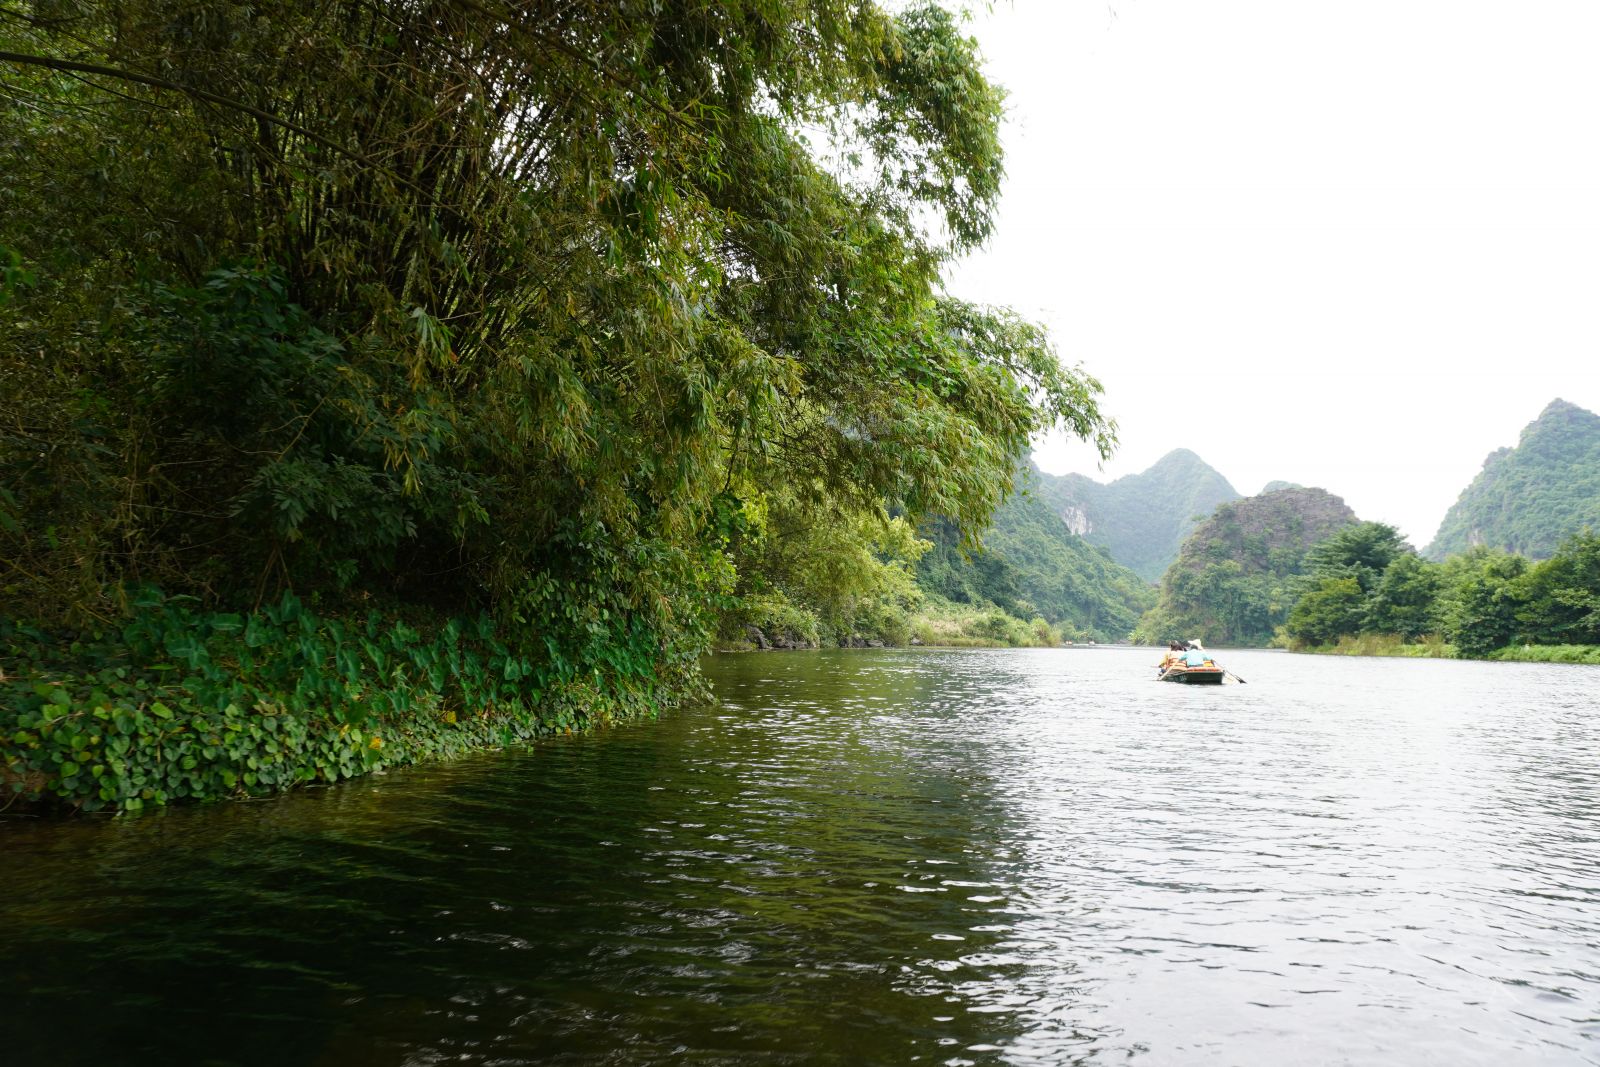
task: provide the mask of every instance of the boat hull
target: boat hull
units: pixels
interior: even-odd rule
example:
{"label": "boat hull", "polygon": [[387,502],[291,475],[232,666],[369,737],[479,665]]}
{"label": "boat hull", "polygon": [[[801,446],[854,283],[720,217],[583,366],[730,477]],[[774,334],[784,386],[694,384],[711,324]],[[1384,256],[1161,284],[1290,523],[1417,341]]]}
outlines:
{"label": "boat hull", "polygon": [[1225,672],[1221,669],[1216,667],[1173,667],[1162,673],[1158,680],[1183,684],[1222,684]]}

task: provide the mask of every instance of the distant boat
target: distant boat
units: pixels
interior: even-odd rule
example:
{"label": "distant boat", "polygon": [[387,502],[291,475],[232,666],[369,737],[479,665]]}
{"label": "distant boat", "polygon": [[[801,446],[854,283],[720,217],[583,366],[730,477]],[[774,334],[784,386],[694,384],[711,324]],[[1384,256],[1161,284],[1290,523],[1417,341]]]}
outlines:
{"label": "distant boat", "polygon": [[1209,661],[1204,665],[1192,667],[1180,664],[1163,669],[1158,676],[1158,680],[1188,684],[1222,684],[1226,671]]}
{"label": "distant boat", "polygon": [[1158,666],[1158,680],[1188,684],[1221,684],[1227,672],[1217,665],[1198,640],[1193,640],[1174,647]]}

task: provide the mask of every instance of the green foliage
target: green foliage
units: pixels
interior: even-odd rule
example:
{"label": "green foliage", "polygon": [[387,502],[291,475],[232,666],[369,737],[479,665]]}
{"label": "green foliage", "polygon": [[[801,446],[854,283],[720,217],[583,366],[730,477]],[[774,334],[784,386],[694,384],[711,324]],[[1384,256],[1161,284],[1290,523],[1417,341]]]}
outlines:
{"label": "green foliage", "polygon": [[[490,629],[529,701],[559,689],[688,694],[716,627],[781,615],[819,635],[910,638],[917,522],[940,515],[971,545],[1005,497],[1014,464],[1040,429],[1059,424],[1107,451],[1114,440],[1092,377],[1061,365],[1041,330],[1010,313],[945,296],[940,269],[987,236],[999,188],[1001,99],[958,20],[934,3],[762,0],[746,4],[386,5],[135,1],[73,8],[71,20],[30,9],[0,23],[7,86],[0,132],[0,216],[9,222],[0,256],[0,590],[12,618],[120,632],[145,584],[197,599],[190,626],[214,614],[256,618],[291,590],[329,618],[465,618]],[[320,644],[234,704],[338,707]],[[188,667],[197,705],[222,711],[200,666]],[[205,630],[195,647],[230,640]]]}
{"label": "green foliage", "polygon": [[1525,641],[1541,645],[1600,645],[1600,536],[1586,530],[1565,541],[1550,559],[1532,567],[1518,582],[1516,595],[1522,602],[1517,613],[1519,634]]}
{"label": "green foliage", "polygon": [[1036,612],[1050,622],[1068,626],[1073,632],[1103,641],[1124,641],[1140,616],[1154,604],[1156,591],[1133,571],[1117,563],[1106,550],[1071,532],[1028,483],[1001,509],[985,541],[986,547],[1012,568],[1024,603],[1013,605],[1017,614],[1027,618]]}
{"label": "green foliage", "polygon": [[1490,653],[1487,658],[1495,660],[1510,661],[1587,664],[1600,664],[1600,645],[1545,645],[1520,644],[1508,646]]}
{"label": "green foliage", "polygon": [[676,699],[648,670],[652,659],[625,660],[626,636],[615,635],[603,659],[575,663],[555,653],[532,661],[498,640],[492,619],[447,620],[422,630],[371,614],[357,623],[313,615],[293,596],[245,615],[199,612],[190,603],[144,591],[123,627],[68,637],[10,623],[0,624],[0,647],[18,672],[0,683],[0,769],[8,794],[34,800],[44,796],[86,808],[132,810],[177,800],[271,793],[311,781],[335,781],[380,768],[602,723],[623,715],[648,714]]}
{"label": "green foliage", "polygon": [[[1587,531],[1566,540],[1551,558],[1535,565],[1522,556],[1480,546],[1435,565],[1403,550],[1375,579],[1372,567],[1399,542],[1389,529],[1367,524],[1344,531],[1312,552],[1322,568],[1313,575],[1315,582],[1296,603],[1284,631],[1296,647],[1322,645],[1317,651],[1342,651],[1347,646],[1382,648],[1365,654],[1423,654],[1410,649],[1449,647],[1454,655],[1476,657],[1548,659],[1558,654],[1537,651],[1542,647],[1580,649],[1600,645],[1600,537]],[[1562,652],[1560,662],[1586,662],[1587,652]]]}
{"label": "green foliage", "polygon": [[924,524],[921,533],[930,542],[930,549],[919,559],[916,573],[919,585],[931,594],[958,604],[975,605],[991,604],[1013,612],[1022,596],[1017,570],[989,547],[993,535],[985,537],[985,548],[968,551],[962,547],[960,531],[946,520],[935,519]]}
{"label": "green foliage", "polygon": [[25,267],[20,252],[0,242],[0,306],[8,303],[18,291],[34,283],[37,279],[36,273]]}
{"label": "green foliage", "polygon": [[1016,490],[996,514],[992,527],[984,533],[982,551],[964,552],[952,524],[945,522],[928,523],[923,532],[933,546],[918,564],[918,582],[926,589],[956,603],[993,604],[1015,618],[1030,619],[1036,615],[1077,635],[1104,641],[1123,641],[1141,614],[1154,603],[1154,591],[1133,572],[1117,564],[1103,549],[1074,534],[1033,490],[1032,473],[1026,467],[1018,471]]}
{"label": "green foliage", "polygon": [[1295,585],[1297,599],[1285,620],[1284,631],[1293,642],[1319,644],[1363,632],[1395,632],[1377,628],[1381,622],[1420,626],[1425,633],[1433,617],[1430,608],[1433,585],[1424,566],[1398,562],[1415,554],[1392,526],[1371,522],[1348,525],[1312,547],[1305,559],[1306,577]]}
{"label": "green foliage", "polygon": [[1366,614],[1365,596],[1356,576],[1323,576],[1297,600],[1286,621],[1285,630],[1294,639],[1315,643],[1330,642],[1342,636],[1358,633]]}
{"label": "green foliage", "polygon": [[776,647],[820,647],[823,641],[822,624],[815,613],[795,604],[780,590],[772,589],[763,594],[750,594],[731,599],[731,603],[720,615],[717,636],[719,644],[724,647],[754,646],[757,640],[764,640]]}
{"label": "green foliage", "polygon": [[1600,528],[1600,416],[1558,399],[1523,430],[1517,447],[1491,453],[1480,472],[1448,512],[1426,554],[1435,560],[1479,544],[1540,559],[1551,557],[1563,540],[1588,526]]}
{"label": "green foliage", "polygon": [[1528,570],[1528,561],[1521,556],[1479,548],[1447,561],[1444,567],[1440,611],[1445,631],[1463,656],[1474,657],[1483,656],[1510,643],[1517,631],[1517,614],[1524,605],[1515,581]]}
{"label": "green foliage", "polygon": [[1407,640],[1415,640],[1440,631],[1437,601],[1441,580],[1438,567],[1408,551],[1394,557],[1367,595],[1362,626],[1363,632],[1396,635]]}
{"label": "green foliage", "polygon": [[1396,559],[1413,551],[1403,540],[1394,527],[1378,522],[1364,522],[1345,527],[1313,546],[1307,554],[1305,563],[1308,573],[1317,579],[1334,576],[1355,578],[1363,595],[1372,594],[1385,572]]}
{"label": "green foliage", "polygon": [[1294,650],[1319,654],[1413,658],[1455,658],[1459,651],[1437,634],[1431,634],[1413,642],[1397,634],[1376,633],[1344,634],[1332,643],[1319,646],[1299,646]]}
{"label": "green foliage", "polygon": [[1085,635],[1063,631],[1062,627],[1052,625],[1041,617],[1025,618],[988,604],[965,604],[952,602],[930,594],[912,618],[912,634],[918,643],[930,646],[957,647],[1056,647],[1067,641],[1082,639]]}
{"label": "green foliage", "polygon": [[1220,547],[1214,544],[1207,547],[1208,560],[1198,569],[1174,566],[1162,586],[1160,604],[1139,621],[1135,639],[1150,643],[1199,638],[1215,644],[1236,646],[1263,644],[1280,618],[1285,604],[1284,579],[1277,574],[1253,572],[1237,559],[1214,559]]}
{"label": "green foliage", "polygon": [[1352,654],[1373,656],[1382,655],[1406,658],[1458,658],[1459,650],[1436,633],[1412,640],[1399,635],[1366,634],[1340,639],[1335,651],[1343,651],[1347,643],[1354,646]]}
{"label": "green foliage", "polygon": [[808,511],[789,493],[777,488],[740,508],[740,519],[728,537],[728,551],[740,577],[722,612],[718,635],[725,642],[740,640],[752,625],[776,642],[783,638],[811,644],[847,642],[854,638],[881,640],[888,644],[905,644],[909,639],[910,614],[922,598],[912,573],[913,564],[927,547],[904,518],[892,518],[884,512]]}

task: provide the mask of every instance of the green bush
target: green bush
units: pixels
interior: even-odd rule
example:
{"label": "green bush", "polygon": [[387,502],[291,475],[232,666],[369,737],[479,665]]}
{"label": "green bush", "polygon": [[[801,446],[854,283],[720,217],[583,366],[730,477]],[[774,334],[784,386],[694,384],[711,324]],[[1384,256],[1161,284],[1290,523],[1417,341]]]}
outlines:
{"label": "green bush", "polygon": [[795,604],[779,590],[769,590],[763,595],[732,598],[719,617],[718,628],[719,643],[724,646],[748,643],[748,627],[756,627],[771,641],[785,635],[816,645],[822,639],[822,627],[815,613]]}
{"label": "green bush", "polygon": [[968,622],[963,629],[967,636],[985,639],[1010,644],[1014,626],[1017,621],[1000,609],[994,609]]}
{"label": "green bush", "polygon": [[703,691],[669,691],[649,674],[633,675],[601,660],[575,665],[552,648],[536,660],[515,652],[500,640],[490,619],[444,620],[424,630],[372,613],[359,623],[316,617],[293,597],[248,615],[197,613],[183,600],[146,593],[119,629],[68,635],[3,621],[0,634],[7,670],[0,684],[0,769],[7,800],[56,800],[91,810],[133,810],[174,801],[272,793],[311,781],[332,782],[379,769],[643,715]]}
{"label": "green bush", "polygon": [[1029,625],[1032,632],[1032,644],[1041,647],[1054,647],[1061,644],[1062,638],[1059,630],[1050,626],[1048,622],[1040,617],[1035,617]]}
{"label": "green bush", "polygon": [[893,603],[879,603],[858,615],[857,630],[862,636],[879,639],[889,646],[903,646],[909,643],[912,631],[910,614],[903,608]]}

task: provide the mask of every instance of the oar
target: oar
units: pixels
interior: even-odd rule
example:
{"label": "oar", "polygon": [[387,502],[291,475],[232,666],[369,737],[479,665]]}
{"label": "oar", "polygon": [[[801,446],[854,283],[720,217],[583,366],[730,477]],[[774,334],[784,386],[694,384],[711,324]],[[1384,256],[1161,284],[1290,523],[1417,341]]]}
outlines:
{"label": "oar", "polygon": [[1247,684],[1246,681],[1237,675],[1230,671],[1225,669],[1224,673],[1240,684]]}

